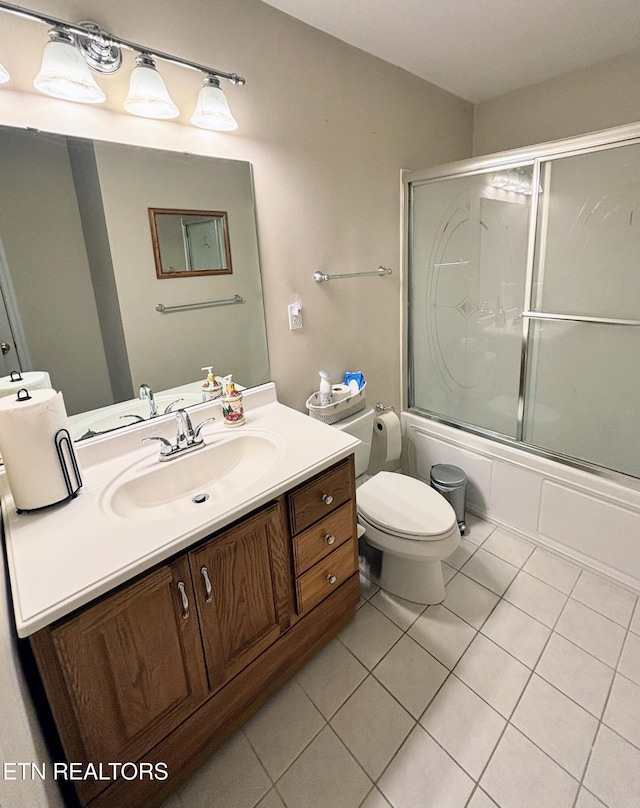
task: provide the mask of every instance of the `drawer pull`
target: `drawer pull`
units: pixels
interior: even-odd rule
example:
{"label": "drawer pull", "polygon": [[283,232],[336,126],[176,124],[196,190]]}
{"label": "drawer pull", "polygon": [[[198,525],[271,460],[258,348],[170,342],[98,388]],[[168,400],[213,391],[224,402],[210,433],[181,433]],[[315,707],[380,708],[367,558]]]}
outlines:
{"label": "drawer pull", "polygon": [[328,574],[327,577],[327,581],[332,585],[336,583],[337,579],[337,577],[336,576],[332,574]]}
{"label": "drawer pull", "polygon": [[185,584],[181,581],[177,583],[177,587],[180,593],[182,601],[183,613],[183,619],[187,619],[189,616],[189,603],[188,598],[186,593]]}
{"label": "drawer pull", "polygon": [[204,580],[206,593],[205,601],[208,603],[212,601],[212,587],[211,582],[209,578],[208,573],[206,566],[202,566],[201,570],[201,574]]}
{"label": "drawer pull", "polygon": [[325,535],[325,540],[328,545],[332,545],[335,541],[335,536],[330,534]]}
{"label": "drawer pull", "polygon": [[327,505],[331,505],[333,501],[333,496],[329,494],[323,494],[322,497],[322,501]]}

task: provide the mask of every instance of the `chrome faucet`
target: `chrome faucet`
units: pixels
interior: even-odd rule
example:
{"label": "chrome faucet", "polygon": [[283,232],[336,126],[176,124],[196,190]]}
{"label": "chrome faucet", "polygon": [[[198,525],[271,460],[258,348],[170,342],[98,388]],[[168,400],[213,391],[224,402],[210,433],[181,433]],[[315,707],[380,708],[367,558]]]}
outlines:
{"label": "chrome faucet", "polygon": [[143,442],[147,442],[156,440],[161,443],[159,461],[166,461],[186,452],[194,450],[204,445],[204,441],[200,434],[203,427],[207,424],[215,420],[215,418],[211,417],[204,420],[194,428],[187,412],[183,409],[176,410],[176,434],[175,443],[161,436],[155,436],[143,438]]}
{"label": "chrome faucet", "polygon": [[150,387],[146,384],[142,384],[139,389],[139,398],[142,400],[148,400],[150,408],[150,418],[153,418],[159,415],[153,393]]}

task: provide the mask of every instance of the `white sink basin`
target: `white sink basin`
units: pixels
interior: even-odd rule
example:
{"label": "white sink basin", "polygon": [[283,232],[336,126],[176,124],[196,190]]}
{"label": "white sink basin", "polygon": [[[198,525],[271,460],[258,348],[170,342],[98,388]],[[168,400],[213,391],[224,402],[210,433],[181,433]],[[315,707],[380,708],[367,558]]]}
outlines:
{"label": "white sink basin", "polygon": [[156,453],[134,463],[118,475],[106,488],[101,499],[103,510],[127,519],[153,520],[220,507],[254,485],[271,471],[282,454],[283,448],[278,436],[243,432],[239,434],[215,438],[210,444],[161,463]]}

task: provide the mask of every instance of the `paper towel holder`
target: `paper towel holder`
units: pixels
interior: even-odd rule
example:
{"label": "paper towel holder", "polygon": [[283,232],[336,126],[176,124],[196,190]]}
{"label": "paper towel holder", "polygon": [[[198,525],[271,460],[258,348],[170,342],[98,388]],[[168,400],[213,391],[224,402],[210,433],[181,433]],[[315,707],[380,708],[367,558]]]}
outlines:
{"label": "paper towel holder", "polygon": [[[77,497],[79,491],[83,483],[73,447],[71,437],[67,429],[61,428],[56,432],[54,439],[57,455],[68,496],[62,499],[34,509],[24,509],[16,508],[18,514],[42,510],[46,508],[61,504]],[[18,400],[26,400],[31,398],[26,388],[18,391]],[[20,398],[22,392],[26,393],[26,397]]]}

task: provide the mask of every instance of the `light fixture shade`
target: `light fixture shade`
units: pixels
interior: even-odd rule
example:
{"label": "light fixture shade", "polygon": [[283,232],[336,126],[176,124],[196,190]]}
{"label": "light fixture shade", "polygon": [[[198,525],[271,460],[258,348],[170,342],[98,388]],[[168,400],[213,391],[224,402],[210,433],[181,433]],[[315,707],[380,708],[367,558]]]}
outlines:
{"label": "light fixture shade", "polygon": [[153,59],[146,55],[141,55],[136,58],[136,66],[132,72],[131,76],[129,92],[123,106],[127,112],[142,117],[158,119],[170,119],[178,117],[180,113],[178,108],[171,98],[169,94],[163,79],[157,71]]}
{"label": "light fixture shade", "polygon": [[195,126],[202,128],[219,131],[232,131],[237,129],[238,125],[231,112],[225,96],[219,85],[219,80],[213,76],[207,76],[204,81],[204,85],[199,93],[195,110],[191,118],[191,123]]}
{"label": "light fixture shade", "polygon": [[7,83],[10,79],[10,74],[2,64],[0,64],[0,84],[2,84]]}
{"label": "light fixture shade", "polygon": [[52,40],[45,46],[41,69],[34,81],[35,88],[43,93],[60,99],[84,103],[100,103],[106,101],[106,95],[93,78],[83,57],[76,48],[70,35],[54,29],[50,34]]}

